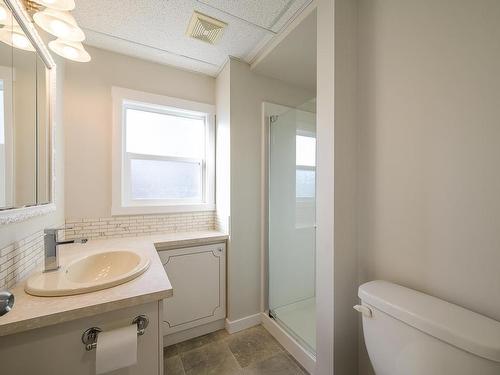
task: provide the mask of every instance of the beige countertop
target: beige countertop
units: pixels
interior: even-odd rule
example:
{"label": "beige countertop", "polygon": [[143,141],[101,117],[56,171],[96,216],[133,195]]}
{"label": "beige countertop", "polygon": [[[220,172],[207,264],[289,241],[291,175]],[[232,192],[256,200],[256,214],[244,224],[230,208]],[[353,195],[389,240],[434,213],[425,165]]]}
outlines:
{"label": "beige countertop", "polygon": [[133,250],[147,256],[151,261],[150,266],[146,272],[135,279],[123,284],[107,289],[79,295],[55,297],[38,297],[27,294],[24,290],[25,281],[15,285],[11,290],[15,297],[15,303],[13,309],[8,313],[0,318],[0,337],[94,315],[163,299],[172,296],[173,290],[156,251],[168,250],[175,248],[202,245],[224,241],[229,237],[221,232],[212,231],[198,232],[173,233],[160,235],[93,240],[83,244],[75,244],[60,246],[60,264],[64,265],[84,256],[106,250]]}

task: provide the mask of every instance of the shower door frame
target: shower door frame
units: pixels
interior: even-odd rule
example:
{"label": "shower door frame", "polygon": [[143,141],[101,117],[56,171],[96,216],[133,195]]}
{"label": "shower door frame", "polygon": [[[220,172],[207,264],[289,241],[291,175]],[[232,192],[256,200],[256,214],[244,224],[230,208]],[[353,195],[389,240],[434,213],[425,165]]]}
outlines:
{"label": "shower door frame", "polygon": [[[316,365],[316,355],[312,353],[306,348],[280,324],[275,319],[270,316],[269,301],[269,230],[270,166],[270,159],[271,139],[270,135],[271,127],[271,116],[276,115],[278,116],[290,110],[296,110],[297,108],[282,105],[269,102],[262,102],[262,127],[261,132],[262,136],[261,151],[261,242],[261,319],[264,326],[292,355],[302,366],[312,374]],[[315,279],[315,290],[317,281]]]}

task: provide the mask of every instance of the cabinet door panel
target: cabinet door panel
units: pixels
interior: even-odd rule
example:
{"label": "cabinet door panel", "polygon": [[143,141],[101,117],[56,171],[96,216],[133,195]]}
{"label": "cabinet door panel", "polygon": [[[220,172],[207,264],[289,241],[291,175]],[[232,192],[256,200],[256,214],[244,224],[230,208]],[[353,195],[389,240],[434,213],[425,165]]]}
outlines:
{"label": "cabinet door panel", "polygon": [[159,254],[173,288],[173,297],[167,298],[164,302],[164,334],[169,334],[224,318],[225,314],[225,244],[217,244],[181,249],[164,251]]}

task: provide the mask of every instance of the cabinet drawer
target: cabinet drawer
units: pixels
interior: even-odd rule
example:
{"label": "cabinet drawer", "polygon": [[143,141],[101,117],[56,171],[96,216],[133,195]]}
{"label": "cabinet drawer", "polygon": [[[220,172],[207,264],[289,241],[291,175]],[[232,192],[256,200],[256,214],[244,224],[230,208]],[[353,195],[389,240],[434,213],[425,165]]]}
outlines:
{"label": "cabinet drawer", "polygon": [[163,334],[166,335],[225,318],[226,313],[225,302],[225,294],[226,277],[225,273],[226,261],[226,248],[225,243],[170,250],[160,251],[160,258],[169,278],[173,288],[173,296],[164,300],[163,327]]}

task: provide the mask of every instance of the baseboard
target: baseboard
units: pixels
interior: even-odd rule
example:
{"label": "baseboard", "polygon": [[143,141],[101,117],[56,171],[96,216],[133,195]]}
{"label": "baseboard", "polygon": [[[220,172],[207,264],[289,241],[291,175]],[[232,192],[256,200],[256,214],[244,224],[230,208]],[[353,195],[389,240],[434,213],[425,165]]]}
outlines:
{"label": "baseboard", "polygon": [[316,358],[306,350],[290,335],[265,313],[261,313],[261,320],[264,327],[298,362],[312,375],[315,373]]}
{"label": "baseboard", "polygon": [[251,315],[243,318],[232,321],[226,318],[225,327],[229,334],[232,334],[254,326],[261,324],[261,314],[259,313],[257,314]]}
{"label": "baseboard", "polygon": [[219,320],[181,331],[171,334],[163,336],[163,346],[165,347],[197,337],[225,328],[225,319]]}

